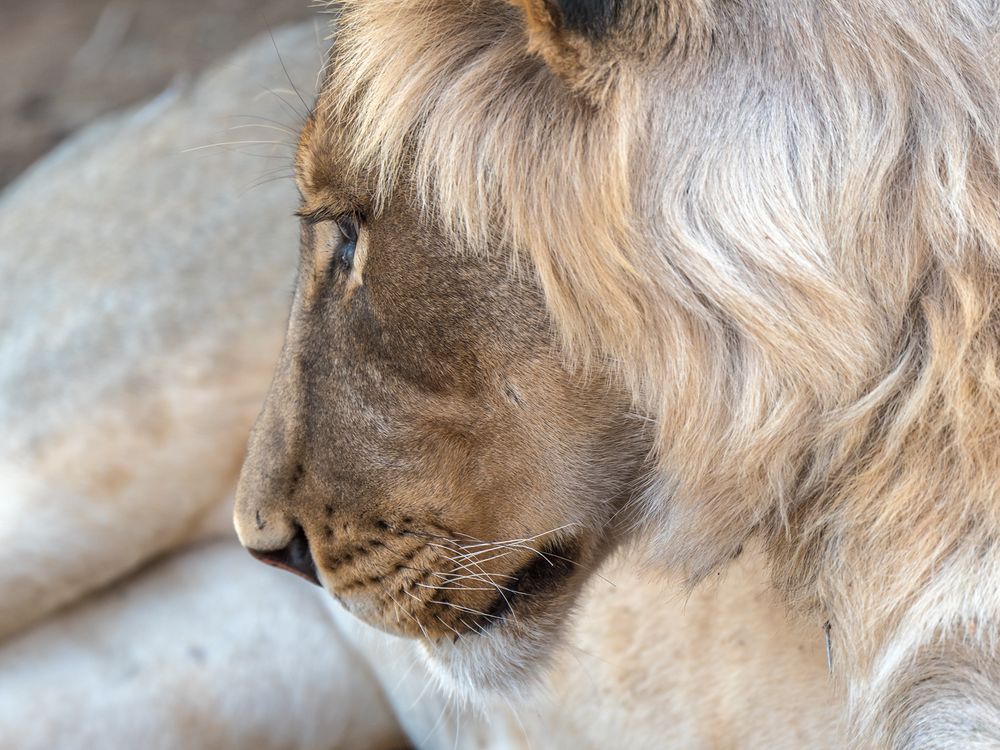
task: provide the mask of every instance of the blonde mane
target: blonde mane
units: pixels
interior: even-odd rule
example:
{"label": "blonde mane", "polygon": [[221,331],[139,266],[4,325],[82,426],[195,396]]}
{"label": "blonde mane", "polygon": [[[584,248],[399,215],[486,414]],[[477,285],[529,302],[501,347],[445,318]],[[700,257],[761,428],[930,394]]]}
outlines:
{"label": "blonde mane", "polygon": [[[996,637],[1000,634],[1000,440],[998,277],[1000,261],[1000,65],[996,3],[978,0],[918,0],[673,4],[637,37],[626,28],[600,46],[572,36],[565,59],[530,25],[532,1],[523,10],[497,0],[350,0],[339,4],[335,48],[317,115],[349,135],[352,161],[379,180],[375,204],[400,179],[413,179],[428,209],[475,250],[506,242],[532,261],[569,352],[609,362],[623,374],[639,405],[659,426],[657,486],[642,510],[642,524],[660,557],[698,580],[759,536],[771,553],[775,577],[794,604],[831,623],[836,674],[846,681],[858,726],[874,739],[913,743],[915,715],[949,717],[940,691],[918,692],[929,671],[970,694],[966,717],[999,733]],[[985,681],[972,686],[969,663]]]}

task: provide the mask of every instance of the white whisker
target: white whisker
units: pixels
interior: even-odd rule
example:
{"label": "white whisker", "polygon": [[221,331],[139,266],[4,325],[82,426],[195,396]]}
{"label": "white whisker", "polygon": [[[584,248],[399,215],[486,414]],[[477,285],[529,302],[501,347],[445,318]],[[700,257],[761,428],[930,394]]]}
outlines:
{"label": "white whisker", "polygon": [[294,148],[290,143],[278,141],[253,140],[238,141],[232,141],[213,143],[183,149],[181,153],[189,153],[211,148],[219,148],[231,146],[250,145],[270,145],[279,146],[287,148]]}

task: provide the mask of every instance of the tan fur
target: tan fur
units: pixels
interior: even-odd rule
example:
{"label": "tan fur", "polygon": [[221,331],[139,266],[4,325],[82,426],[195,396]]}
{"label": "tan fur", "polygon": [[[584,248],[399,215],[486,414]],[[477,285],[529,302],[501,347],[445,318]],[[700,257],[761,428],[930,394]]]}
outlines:
{"label": "tan fur", "polygon": [[[660,558],[702,579],[751,536],[765,540],[778,580],[792,601],[832,624],[836,672],[847,687],[859,728],[888,745],[940,744],[956,722],[967,728],[969,743],[997,740],[1000,687],[976,675],[994,672],[1000,600],[997,545],[998,450],[997,297],[1000,100],[996,7],[976,0],[898,2],[720,3],[636,3],[638,17],[674,18],[684,33],[619,25],[607,37],[633,42],[617,46],[609,68],[607,38],[581,52],[533,3],[527,3],[528,36],[521,12],[502,2],[344,2],[322,111],[349,124],[351,161],[376,178],[375,204],[410,173],[426,207],[465,242],[483,248],[503,239],[531,259],[567,347],[593,361],[612,361],[657,427],[658,488],[645,500],[646,529]],[[976,697],[949,707],[961,720],[921,723],[958,684]],[[897,689],[921,684],[921,701],[911,704]],[[927,655],[964,653],[952,660]]]}

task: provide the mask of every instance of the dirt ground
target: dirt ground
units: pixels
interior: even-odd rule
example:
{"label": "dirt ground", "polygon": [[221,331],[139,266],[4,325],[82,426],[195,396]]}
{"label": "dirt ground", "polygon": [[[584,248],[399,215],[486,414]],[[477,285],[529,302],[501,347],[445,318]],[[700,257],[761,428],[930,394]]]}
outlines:
{"label": "dirt ground", "polygon": [[0,0],[0,188],[70,133],[103,114],[156,95],[178,76],[194,74],[258,33],[294,21],[317,16],[317,10],[304,0]]}

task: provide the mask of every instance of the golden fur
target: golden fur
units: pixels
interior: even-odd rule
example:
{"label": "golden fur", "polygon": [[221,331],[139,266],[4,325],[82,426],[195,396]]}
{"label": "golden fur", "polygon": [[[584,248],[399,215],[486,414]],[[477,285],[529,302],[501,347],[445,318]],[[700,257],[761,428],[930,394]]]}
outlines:
{"label": "golden fur", "polygon": [[639,3],[600,40],[565,32],[541,11],[554,3],[525,3],[530,34],[519,9],[499,2],[349,0],[342,5],[321,112],[348,124],[350,161],[375,177],[375,205],[403,178],[416,187],[426,209],[473,249],[507,243],[531,260],[570,353],[617,368],[638,404],[657,425],[658,484],[640,504],[643,527],[660,558],[700,579],[753,537],[764,539],[777,579],[793,602],[831,624],[836,674],[845,682],[859,730],[890,746],[992,743],[1000,738],[1000,685],[996,682],[1000,575],[997,546],[1000,481],[998,327],[1000,77],[996,5],[978,0]]}

